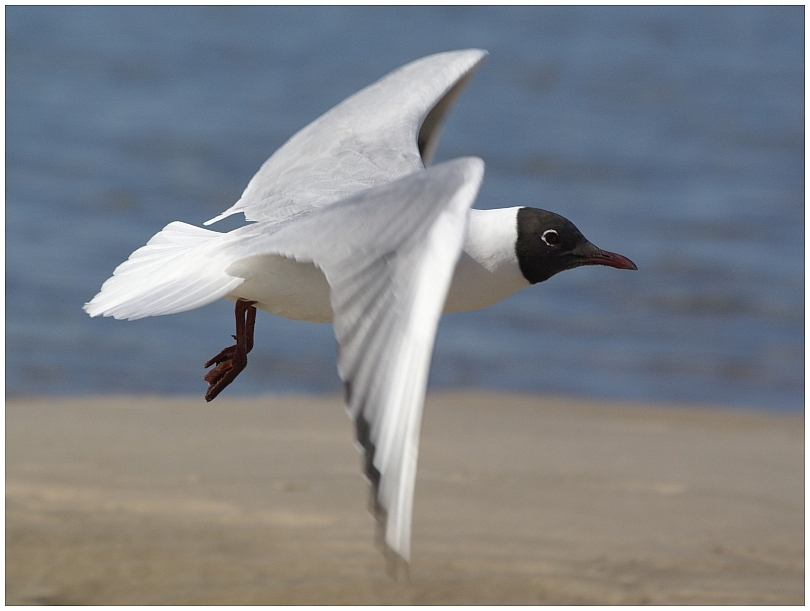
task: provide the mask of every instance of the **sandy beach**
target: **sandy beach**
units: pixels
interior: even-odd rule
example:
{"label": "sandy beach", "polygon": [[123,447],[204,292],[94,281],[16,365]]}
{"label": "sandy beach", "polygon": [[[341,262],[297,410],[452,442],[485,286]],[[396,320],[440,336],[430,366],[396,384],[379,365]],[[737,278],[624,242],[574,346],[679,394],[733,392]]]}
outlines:
{"label": "sandy beach", "polygon": [[415,502],[410,580],[394,582],[386,575],[384,560],[374,545],[374,528],[351,426],[338,397],[275,396],[233,399],[223,397],[208,405],[200,398],[119,397],[8,399],[6,415],[6,604],[408,604],[503,603],[804,604],[804,417],[727,410],[621,404],[472,392],[430,394],[426,404]]}

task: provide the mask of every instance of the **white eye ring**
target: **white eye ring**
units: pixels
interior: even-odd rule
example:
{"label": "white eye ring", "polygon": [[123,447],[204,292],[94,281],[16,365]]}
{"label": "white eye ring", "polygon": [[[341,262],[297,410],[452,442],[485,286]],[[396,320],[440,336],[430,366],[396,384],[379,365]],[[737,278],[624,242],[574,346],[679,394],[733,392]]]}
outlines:
{"label": "white eye ring", "polygon": [[557,231],[552,229],[549,229],[544,232],[541,237],[546,244],[550,246],[554,246],[559,244],[561,240]]}

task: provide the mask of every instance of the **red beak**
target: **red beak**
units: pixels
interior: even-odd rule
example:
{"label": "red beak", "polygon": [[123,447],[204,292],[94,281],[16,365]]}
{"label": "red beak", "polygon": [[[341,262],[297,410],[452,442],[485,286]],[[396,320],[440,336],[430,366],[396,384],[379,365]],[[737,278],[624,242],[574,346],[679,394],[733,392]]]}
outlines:
{"label": "red beak", "polygon": [[639,269],[632,261],[625,257],[615,253],[600,250],[595,254],[593,254],[586,257],[586,264],[591,265],[602,265],[612,267],[619,269],[635,270]]}

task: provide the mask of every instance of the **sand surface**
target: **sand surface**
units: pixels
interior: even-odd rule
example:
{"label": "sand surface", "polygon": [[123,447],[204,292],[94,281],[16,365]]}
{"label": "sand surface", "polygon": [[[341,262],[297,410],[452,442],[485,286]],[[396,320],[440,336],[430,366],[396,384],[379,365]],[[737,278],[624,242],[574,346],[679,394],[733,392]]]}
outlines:
{"label": "sand surface", "polygon": [[650,407],[480,393],[442,393],[429,395],[423,426],[413,528],[412,562],[409,581],[392,582],[377,549],[351,426],[339,399],[292,396],[204,400],[131,397],[8,400],[6,416],[6,602],[10,604],[96,604],[617,603],[804,604],[804,418],[672,407]]}

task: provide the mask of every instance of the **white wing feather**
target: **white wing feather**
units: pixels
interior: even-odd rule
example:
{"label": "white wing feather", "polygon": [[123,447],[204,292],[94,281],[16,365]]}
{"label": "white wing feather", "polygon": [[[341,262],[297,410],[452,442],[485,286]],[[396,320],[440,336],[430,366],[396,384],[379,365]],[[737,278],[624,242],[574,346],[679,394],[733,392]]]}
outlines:
{"label": "white wing feather", "polygon": [[204,224],[210,224],[242,211],[248,221],[268,221],[285,218],[338,201],[354,193],[389,182],[427,166],[438,141],[442,118],[476,67],[486,59],[487,51],[471,49],[437,54],[407,64],[350,97],[298,132],[269,158],[251,180],[239,200],[229,209]]}

